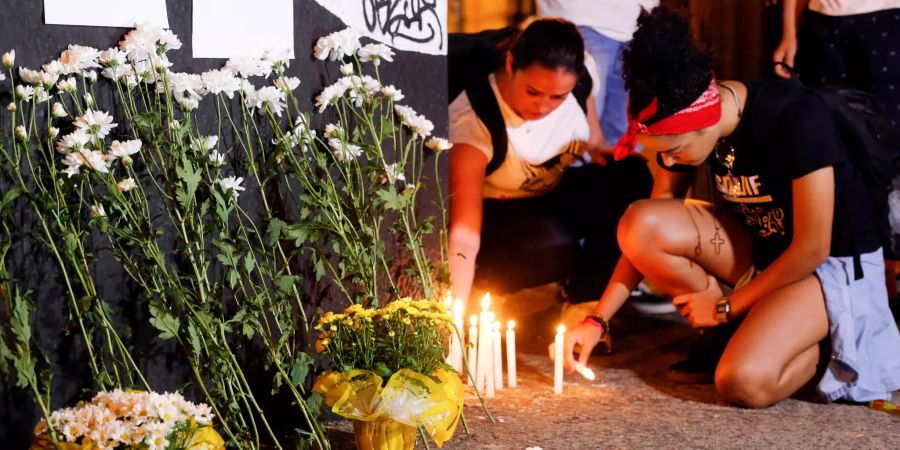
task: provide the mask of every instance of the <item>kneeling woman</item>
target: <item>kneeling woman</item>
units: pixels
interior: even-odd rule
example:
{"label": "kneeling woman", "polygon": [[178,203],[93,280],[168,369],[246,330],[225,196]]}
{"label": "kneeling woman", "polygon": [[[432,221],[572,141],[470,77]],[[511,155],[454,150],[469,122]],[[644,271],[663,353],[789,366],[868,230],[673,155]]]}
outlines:
{"label": "kneeling woman", "polygon": [[[694,47],[686,20],[669,9],[659,8],[641,14],[638,29],[624,54],[624,68],[630,103],[630,131],[615,148],[620,156],[629,153],[637,141],[656,153],[663,170],[656,178],[651,199],[632,204],[617,227],[623,256],[594,313],[567,336],[567,363],[574,366],[573,345],[582,344],[580,363],[586,363],[590,350],[608,329],[607,320],[618,310],[642,275],[666,290],[694,327],[714,327],[730,321],[737,326],[715,369],[715,387],[725,399],[744,406],[763,407],[789,397],[816,375],[818,361],[830,359],[818,384],[819,393],[828,401],[890,399],[891,391],[900,388],[900,336],[888,310],[881,248],[871,203],[841,141],[833,113],[813,91],[804,91],[792,97],[775,117],[765,108],[774,92],[768,84],[715,80],[709,55]],[[724,201],[722,208],[682,198],[694,179],[697,166],[708,164],[713,184]],[[735,287],[726,297],[719,282]]]}

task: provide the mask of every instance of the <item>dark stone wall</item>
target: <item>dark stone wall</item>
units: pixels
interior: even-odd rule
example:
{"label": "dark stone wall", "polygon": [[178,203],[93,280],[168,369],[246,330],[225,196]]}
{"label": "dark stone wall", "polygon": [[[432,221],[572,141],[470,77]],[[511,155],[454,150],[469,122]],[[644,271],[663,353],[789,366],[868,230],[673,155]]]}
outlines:
{"label": "dark stone wall", "polygon": [[[92,396],[93,388],[85,361],[79,330],[66,328],[67,301],[56,264],[43,246],[29,237],[28,230],[21,230],[21,236],[15,242],[10,263],[21,287],[32,291],[31,295],[37,304],[36,334],[53,367],[52,408],[59,408]],[[140,365],[155,389],[173,391],[190,378],[173,341],[161,341],[147,323],[149,317],[145,302],[139,301],[141,291],[130,283],[110,254],[102,249],[104,237],[94,236],[97,259],[92,266],[102,297],[112,305],[115,323],[126,328]],[[120,28],[47,25],[43,24],[43,2],[32,0],[6,0],[0,20],[0,52],[16,49],[16,65],[35,68],[58,57],[68,44],[79,44],[104,49],[115,45],[128,29]],[[384,84],[395,84],[406,96],[404,102],[435,122],[435,136],[447,136],[446,57],[397,50],[394,62],[380,66]],[[344,28],[342,22],[312,0],[294,0],[295,58],[287,73],[302,80],[298,93],[303,111],[312,111],[315,97],[321,89],[340,76],[337,64],[317,61],[312,56],[313,45],[319,37]],[[8,378],[0,386],[0,449],[25,449],[40,415],[28,391],[15,387],[15,379]],[[167,0],[169,22],[172,30],[183,41],[183,48],[169,53],[173,71],[197,73],[223,66],[225,59],[192,59],[191,54],[192,2],[183,0]],[[27,210],[16,213],[14,221],[20,224],[34,223]],[[425,194],[419,204],[433,205],[441,201],[433,191]],[[0,91],[0,101],[4,106],[9,101],[8,82],[3,82]],[[203,120],[212,121],[215,109],[204,100],[200,107],[211,114]],[[111,97],[99,95],[98,104],[107,106]],[[314,123],[320,128],[327,118],[319,116]],[[8,122],[4,121],[3,135],[9,137]],[[437,240],[429,243],[434,252]],[[425,214],[435,213],[434,207]]]}

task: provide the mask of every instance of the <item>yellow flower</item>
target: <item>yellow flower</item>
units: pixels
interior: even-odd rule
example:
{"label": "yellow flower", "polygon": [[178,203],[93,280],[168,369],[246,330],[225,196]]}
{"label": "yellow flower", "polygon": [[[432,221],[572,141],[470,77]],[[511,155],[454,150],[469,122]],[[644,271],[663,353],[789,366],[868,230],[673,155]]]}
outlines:
{"label": "yellow flower", "polygon": [[411,324],[411,320],[408,318],[403,318],[402,321],[404,324],[409,325]]}
{"label": "yellow flower", "polygon": [[395,332],[393,331],[389,331],[388,334],[389,337],[393,337],[395,336]]}

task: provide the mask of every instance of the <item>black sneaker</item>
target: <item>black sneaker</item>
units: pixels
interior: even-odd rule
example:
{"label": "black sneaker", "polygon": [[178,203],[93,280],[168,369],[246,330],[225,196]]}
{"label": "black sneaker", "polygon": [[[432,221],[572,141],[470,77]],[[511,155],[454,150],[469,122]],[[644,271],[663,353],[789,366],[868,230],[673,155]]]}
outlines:
{"label": "black sneaker", "polygon": [[705,384],[713,382],[716,368],[727,343],[737,326],[737,322],[725,325],[707,329],[701,331],[696,341],[691,344],[687,358],[668,367],[667,378],[673,382],[685,384]]}
{"label": "black sneaker", "polygon": [[715,366],[710,367],[706,361],[702,361],[689,358],[675,363],[669,366],[667,371],[666,376],[670,381],[681,384],[708,384],[714,382]]}

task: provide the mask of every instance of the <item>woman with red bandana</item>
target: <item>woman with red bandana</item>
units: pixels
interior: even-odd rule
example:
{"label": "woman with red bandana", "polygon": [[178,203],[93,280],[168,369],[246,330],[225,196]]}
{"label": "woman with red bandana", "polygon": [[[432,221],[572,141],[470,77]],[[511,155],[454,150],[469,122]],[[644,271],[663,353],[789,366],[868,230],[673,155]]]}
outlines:
{"label": "woman with red bandana", "polygon": [[[861,180],[848,160],[832,113],[818,95],[808,90],[793,96],[777,117],[767,117],[765,105],[775,93],[766,84],[715,80],[710,56],[694,46],[687,20],[667,8],[641,13],[638,30],[624,53],[624,71],[629,97],[629,130],[615,148],[617,158],[630,154],[638,143],[656,154],[663,170],[656,177],[651,199],[633,203],[618,225],[618,239],[623,255],[593,314],[566,336],[566,365],[586,364],[591,350],[609,329],[608,322],[643,275],[668,292],[694,328],[733,328],[718,362],[711,366],[717,391],[727,400],[748,407],[765,407],[791,396],[819,373],[818,390],[825,400],[865,401],[890,398],[892,390],[900,388],[900,361],[896,356],[900,338],[887,306],[883,260],[872,207]],[[723,201],[721,206],[683,199],[696,174],[696,167],[707,163],[714,187]],[[574,360],[574,345],[582,345],[578,361]],[[727,296],[722,285],[733,288]],[[763,139],[767,132],[777,139]]]}

